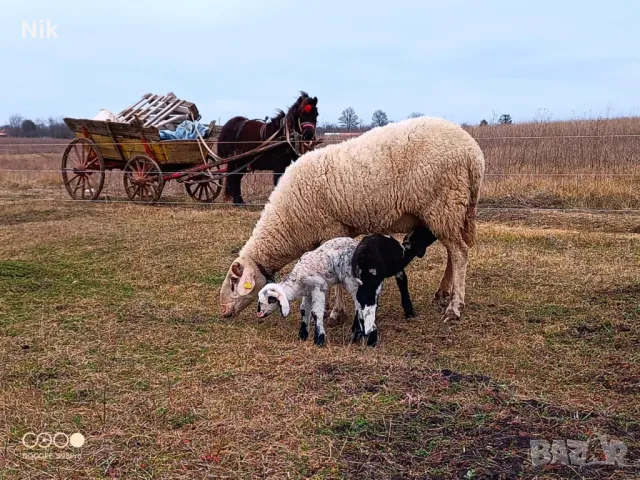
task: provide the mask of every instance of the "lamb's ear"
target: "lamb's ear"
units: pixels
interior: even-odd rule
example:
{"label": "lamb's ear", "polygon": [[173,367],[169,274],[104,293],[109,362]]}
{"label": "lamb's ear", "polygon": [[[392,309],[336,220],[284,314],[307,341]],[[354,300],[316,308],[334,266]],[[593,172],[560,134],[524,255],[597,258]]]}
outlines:
{"label": "lamb's ear", "polygon": [[362,279],[361,281],[359,278],[355,278],[355,282],[360,286],[363,285]]}
{"label": "lamb's ear", "polygon": [[281,294],[277,297],[280,308],[280,310],[282,317],[286,317],[289,315],[290,311],[290,305],[285,295]]}
{"label": "lamb's ear", "polygon": [[249,266],[245,266],[243,270],[240,278],[237,285],[237,291],[240,296],[245,296],[249,294],[255,287],[255,272],[253,268]]}

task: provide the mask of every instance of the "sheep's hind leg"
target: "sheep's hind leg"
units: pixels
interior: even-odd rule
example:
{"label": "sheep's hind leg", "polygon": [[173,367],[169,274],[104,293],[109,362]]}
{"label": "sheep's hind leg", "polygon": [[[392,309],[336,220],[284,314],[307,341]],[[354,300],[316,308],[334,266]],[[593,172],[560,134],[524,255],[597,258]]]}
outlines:
{"label": "sheep's hind leg", "polygon": [[451,253],[447,247],[447,263],[445,271],[441,280],[440,285],[434,296],[434,303],[438,306],[442,313],[444,313],[448,306],[451,300],[453,285],[453,269]]}
{"label": "sheep's hind leg", "polygon": [[311,317],[314,323],[314,344],[318,346],[324,346],[326,337],[323,320],[325,309],[326,297],[326,293],[317,287],[311,294]]}
{"label": "sheep's hind leg", "polygon": [[343,293],[344,288],[342,284],[336,284],[334,287],[334,294],[333,307],[328,319],[327,326],[333,326],[337,325],[339,318],[343,315],[345,310],[344,306],[344,302]]}
{"label": "sheep's hind leg", "polygon": [[299,332],[299,338],[304,341],[308,339],[309,331],[309,322],[311,310],[310,305],[310,301],[309,296],[303,296],[301,301],[300,312],[301,316],[301,320]]}
{"label": "sheep's hind leg", "polygon": [[416,314],[413,307],[408,288],[408,279],[404,269],[395,275],[396,282],[401,296],[401,302],[404,312],[406,318],[414,318]]}
{"label": "sheep's hind leg", "polygon": [[464,308],[466,272],[468,261],[468,252],[469,248],[460,237],[459,239],[441,239],[448,252],[452,267],[451,278],[452,285],[451,296],[449,303],[445,310],[443,319],[446,322],[450,320],[456,320],[460,318],[462,309]]}

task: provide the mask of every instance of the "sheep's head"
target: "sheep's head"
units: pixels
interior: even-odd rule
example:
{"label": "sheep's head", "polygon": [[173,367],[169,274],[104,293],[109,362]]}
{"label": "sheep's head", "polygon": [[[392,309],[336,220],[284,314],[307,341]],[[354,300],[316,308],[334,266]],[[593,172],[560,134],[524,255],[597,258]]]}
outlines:
{"label": "sheep's head", "polygon": [[255,300],[258,292],[266,283],[266,279],[255,262],[246,257],[238,257],[232,264],[221,287],[220,294],[220,302],[221,312],[223,316],[228,317],[239,314],[243,310]]}
{"label": "sheep's head", "polygon": [[263,287],[258,294],[258,299],[257,318],[263,318],[269,315],[279,309],[282,316],[284,317],[288,316],[290,309],[289,303],[285,293],[281,286],[272,282]]}

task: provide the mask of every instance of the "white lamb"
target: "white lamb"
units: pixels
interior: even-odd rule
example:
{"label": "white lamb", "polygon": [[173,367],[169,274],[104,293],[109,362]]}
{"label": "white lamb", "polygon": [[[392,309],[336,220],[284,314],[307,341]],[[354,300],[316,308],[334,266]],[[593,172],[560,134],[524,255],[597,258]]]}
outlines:
{"label": "white lamb", "polygon": [[421,117],[376,128],[354,139],[307,153],[289,167],[272,193],[252,234],[229,269],[220,291],[220,311],[225,317],[237,314],[254,302],[259,291],[273,275],[287,264],[326,241],[338,237],[355,237],[362,234],[385,233],[406,233],[419,226],[428,227],[447,250],[449,260],[435,297],[444,311],[444,320],[459,318],[464,305],[468,252],[475,242],[476,230],[476,210],[485,168],[483,154],[477,142],[459,126],[441,119]]}
{"label": "white lamb", "polygon": [[325,341],[324,319],[326,297],[331,286],[342,284],[355,300],[357,288],[362,282],[353,276],[351,262],[353,254],[358,244],[356,240],[346,237],[340,237],[328,241],[315,250],[304,254],[288,276],[281,283],[269,283],[262,288],[258,295],[258,317],[262,318],[272,313],[279,307],[281,315],[285,317],[289,315],[291,302],[303,298],[300,305],[301,321],[299,335],[302,340],[306,340],[309,334],[310,318],[314,324],[314,343],[319,346],[324,345]]}

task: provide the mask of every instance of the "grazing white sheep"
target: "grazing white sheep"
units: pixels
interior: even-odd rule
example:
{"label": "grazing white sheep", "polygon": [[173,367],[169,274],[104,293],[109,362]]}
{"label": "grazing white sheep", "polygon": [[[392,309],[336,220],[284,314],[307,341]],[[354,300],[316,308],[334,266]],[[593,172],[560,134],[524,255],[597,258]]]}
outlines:
{"label": "grazing white sheep", "polygon": [[255,300],[259,291],[273,275],[287,264],[332,238],[372,233],[405,233],[420,225],[428,227],[448,250],[447,266],[435,297],[444,309],[444,320],[459,318],[464,302],[468,250],[475,243],[476,227],[476,207],[484,173],[484,157],[476,141],[459,126],[441,119],[421,117],[376,128],[354,139],[307,153],[287,169],[271,196],[251,236],[230,268],[220,291],[221,312],[226,316],[237,314]]}

